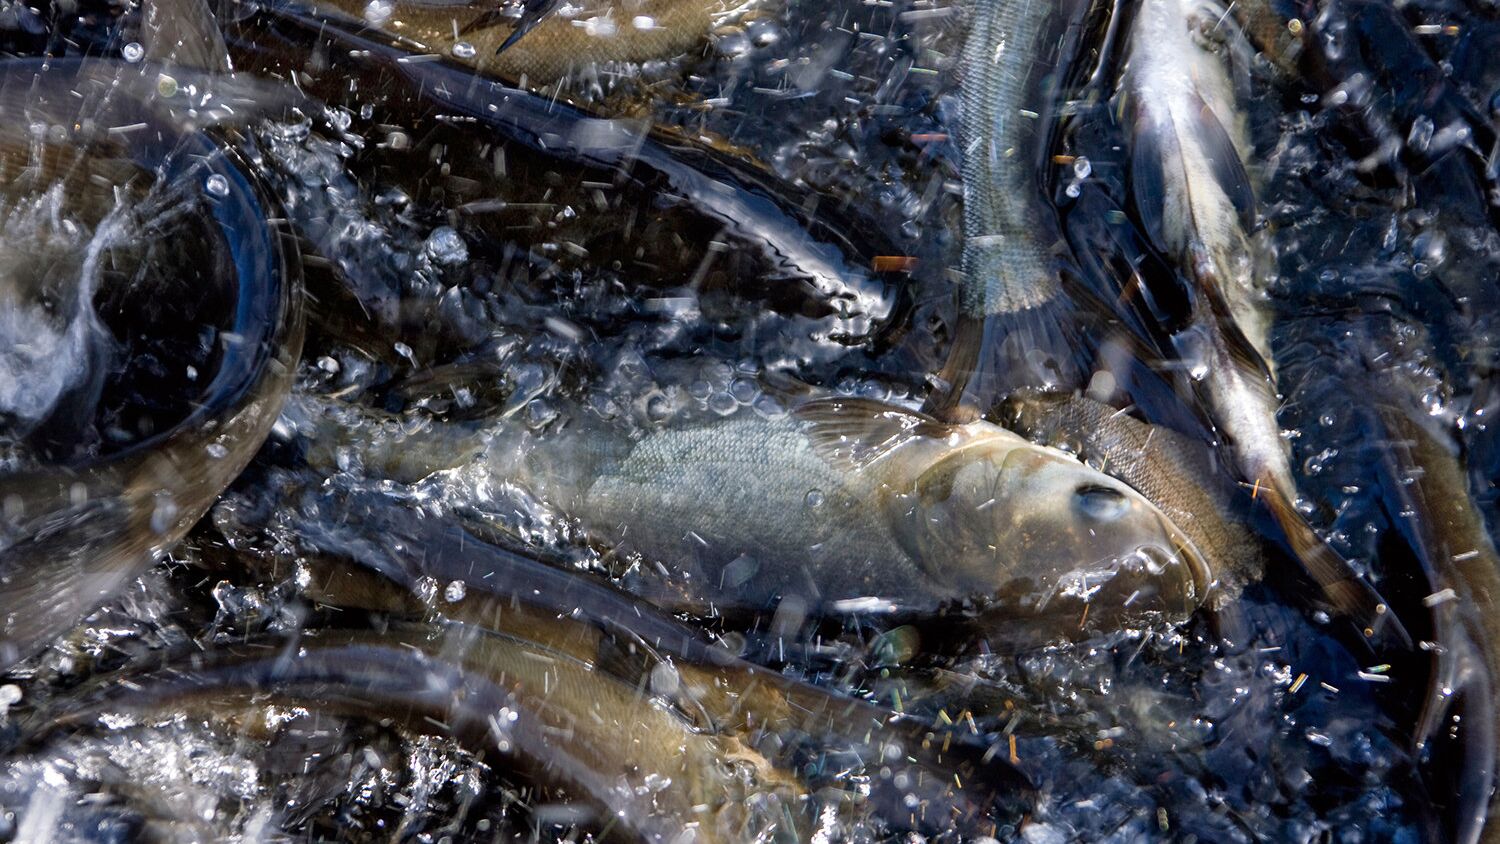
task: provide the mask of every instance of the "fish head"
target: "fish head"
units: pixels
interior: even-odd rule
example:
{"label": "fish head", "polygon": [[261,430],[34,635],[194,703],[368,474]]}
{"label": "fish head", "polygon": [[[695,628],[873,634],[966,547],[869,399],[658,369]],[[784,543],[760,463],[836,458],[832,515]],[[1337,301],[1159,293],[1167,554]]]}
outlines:
{"label": "fish head", "polygon": [[1008,620],[1044,617],[1072,630],[1109,631],[1165,619],[1179,621],[1192,614],[1203,601],[1210,585],[1210,568],[1185,535],[1154,505],[1132,488],[1060,451],[1040,446],[1000,442],[961,449],[937,461],[918,477],[908,502],[902,542],[923,566],[960,598],[980,600]]}

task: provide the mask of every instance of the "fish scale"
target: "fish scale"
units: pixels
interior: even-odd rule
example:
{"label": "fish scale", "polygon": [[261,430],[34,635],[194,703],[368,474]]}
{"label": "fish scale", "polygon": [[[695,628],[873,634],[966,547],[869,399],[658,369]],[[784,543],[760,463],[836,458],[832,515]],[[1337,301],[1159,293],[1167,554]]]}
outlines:
{"label": "fish scale", "polygon": [[964,282],[959,299],[964,313],[976,316],[1017,312],[1044,305],[1059,295],[1059,281],[1051,270],[1049,249],[1038,239],[1045,211],[1030,156],[1039,128],[1036,115],[1044,111],[1041,103],[1029,101],[1039,93],[1032,79],[1036,56],[1035,47],[1052,12],[1050,1],[997,2],[983,0],[972,5],[970,31],[962,46],[962,172],[964,188]]}
{"label": "fish scale", "polygon": [[[626,525],[625,542],[644,548],[675,548],[682,559],[698,559],[718,569],[746,552],[756,559],[762,572],[778,574],[752,578],[756,603],[792,589],[806,591],[807,576],[777,561],[810,557],[858,563],[840,588],[823,596],[829,600],[915,591],[911,584],[924,578],[919,567],[897,544],[888,522],[858,503],[876,497],[875,478],[838,472],[813,451],[807,439],[791,425],[752,417],[723,420],[720,424],[646,438],[623,459],[606,468],[580,499],[580,516],[601,525]],[[656,518],[648,521],[636,518],[643,501],[653,501]]]}

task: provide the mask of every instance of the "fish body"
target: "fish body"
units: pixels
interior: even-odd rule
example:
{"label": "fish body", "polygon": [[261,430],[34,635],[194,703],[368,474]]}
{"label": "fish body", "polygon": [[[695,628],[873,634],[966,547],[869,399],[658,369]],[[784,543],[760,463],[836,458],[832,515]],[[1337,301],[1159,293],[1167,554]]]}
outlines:
{"label": "fish body", "polygon": [[71,704],[32,728],[38,737],[60,728],[83,726],[111,714],[161,714],[174,708],[188,712],[243,713],[249,700],[266,700],[376,718],[397,717],[416,730],[448,732],[479,752],[542,784],[561,787],[595,809],[600,826],[620,825],[636,841],[670,842],[691,828],[702,841],[801,840],[803,788],[732,737],[707,733],[639,687],[607,674],[590,662],[532,641],[460,623],[447,623],[435,637],[426,625],[399,627],[382,634],[354,631],[307,631],[294,641],[187,661],[131,679],[127,685],[104,689],[86,704]]}
{"label": "fish body", "polygon": [[1295,506],[1299,498],[1288,445],[1276,415],[1279,407],[1269,335],[1271,313],[1266,293],[1260,284],[1248,231],[1255,197],[1244,165],[1250,146],[1225,58],[1212,39],[1227,18],[1223,9],[1202,0],[1149,0],[1140,9],[1130,37],[1129,60],[1121,90],[1133,118],[1131,179],[1136,208],[1148,233],[1193,283],[1192,325],[1177,337],[1180,351],[1202,375],[1200,383],[1215,422],[1229,440],[1241,474],[1272,511],[1297,556],[1336,611],[1351,617],[1367,636],[1389,635],[1399,642],[1409,641],[1383,600],[1311,528]]}
{"label": "fish body", "polygon": [[610,0],[591,0],[551,10],[545,15],[507,19],[485,4],[457,2],[392,2],[373,5],[355,0],[313,0],[313,8],[340,13],[415,42],[419,49],[450,56],[480,71],[511,80],[545,84],[597,62],[640,63],[677,57],[708,37],[718,17],[727,12],[725,5],[709,0],[643,0],[627,3]]}
{"label": "fish body", "polygon": [[963,251],[958,297],[959,322],[937,393],[926,407],[940,417],[960,420],[989,411],[1007,383],[1048,386],[1080,379],[1081,338],[1060,278],[1066,265],[1060,253],[1058,223],[1042,179],[1052,136],[1053,105],[1071,54],[1073,32],[1081,25],[1088,3],[1044,0],[974,0],[965,4],[967,30],[958,57],[961,114],[957,125],[963,187]]}
{"label": "fish body", "polygon": [[1184,618],[1204,599],[1211,577],[1199,553],[1157,508],[1126,485],[1056,450],[1036,445],[986,421],[952,426],[899,406],[864,400],[830,398],[807,401],[777,419],[754,413],[674,424],[631,437],[582,417],[556,434],[535,435],[503,425],[470,436],[428,435],[443,459],[422,468],[424,447],[376,433],[362,433],[359,449],[371,467],[401,467],[412,476],[449,466],[445,479],[474,487],[512,480],[580,523],[594,536],[670,567],[696,598],[721,606],[765,609],[789,595],[826,608],[875,598],[916,613],[973,600],[992,603],[1006,617],[1052,619],[1035,627],[1049,635],[1062,631],[1109,629],[1156,617]]}
{"label": "fish body", "polygon": [[1500,560],[1483,518],[1470,493],[1468,480],[1450,435],[1433,430],[1434,419],[1416,417],[1411,409],[1382,396],[1382,385],[1372,385],[1365,395],[1375,396],[1375,408],[1386,442],[1379,471],[1390,502],[1386,507],[1426,570],[1433,590],[1425,603],[1432,608],[1437,647],[1433,674],[1415,732],[1419,746],[1437,742],[1449,728],[1444,721],[1452,715],[1464,749],[1462,774],[1457,778],[1455,841],[1468,842],[1500,840],[1494,819],[1500,810],[1494,790],[1500,733]]}

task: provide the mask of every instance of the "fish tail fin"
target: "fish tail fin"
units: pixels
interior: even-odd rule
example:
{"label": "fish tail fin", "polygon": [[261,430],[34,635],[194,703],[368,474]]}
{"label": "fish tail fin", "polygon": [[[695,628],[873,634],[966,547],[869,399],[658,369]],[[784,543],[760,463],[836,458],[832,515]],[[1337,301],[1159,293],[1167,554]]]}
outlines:
{"label": "fish tail fin", "polygon": [[1069,391],[1086,385],[1097,349],[1085,327],[1082,313],[1068,297],[1059,293],[1041,304],[1016,311],[979,316],[960,315],[947,359],[938,376],[939,381],[924,405],[924,411],[946,421],[970,420],[991,412],[1007,394],[1023,388]]}
{"label": "fish tail fin", "polygon": [[1264,500],[1302,567],[1321,589],[1331,609],[1353,621],[1372,648],[1410,650],[1413,643],[1407,631],[1380,593],[1354,571],[1350,564],[1317,534],[1298,511],[1287,494],[1273,485],[1257,485],[1256,497]]}

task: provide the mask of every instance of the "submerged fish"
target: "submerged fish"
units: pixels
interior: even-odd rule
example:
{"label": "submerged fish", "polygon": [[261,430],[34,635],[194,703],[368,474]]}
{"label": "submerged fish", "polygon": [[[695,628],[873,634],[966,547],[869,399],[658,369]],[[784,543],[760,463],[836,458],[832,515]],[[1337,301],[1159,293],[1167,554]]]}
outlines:
{"label": "submerged fish", "polygon": [[507,421],[481,431],[434,423],[412,431],[397,422],[360,421],[365,411],[306,403],[292,413],[319,465],[332,465],[336,452],[350,447],[368,470],[410,480],[446,468],[445,481],[462,489],[511,480],[583,524],[592,535],[672,567],[676,588],[717,606],[763,610],[789,595],[823,610],[874,602],[921,614],[973,601],[990,608],[1013,636],[1034,641],[1187,616],[1204,600],[1212,577],[1201,555],[1163,513],[1127,486],[1062,452],[1036,445],[985,421],[952,426],[899,406],[864,400],[831,398],[805,401],[777,419],[746,411],[729,417],[675,424],[635,435],[580,413],[563,429],[538,435]]}
{"label": "submerged fish", "polygon": [[413,42],[417,49],[450,56],[477,69],[512,80],[546,83],[595,63],[641,63],[677,57],[705,39],[731,8],[714,0],[641,0],[625,3],[614,0],[587,0],[551,10],[535,9],[511,19],[489,4],[444,0],[436,2],[397,0],[372,5],[358,0],[310,0],[313,8],[335,11]]}
{"label": "submerged fish", "polygon": [[[368,561],[314,561],[308,596],[333,606],[370,610],[400,616],[435,616],[530,641],[589,663],[687,715],[698,730],[744,746],[779,768],[826,781],[841,789],[857,783],[863,795],[850,814],[855,817],[873,816],[888,826],[929,835],[952,831],[975,835],[990,831],[996,815],[1023,804],[1031,788],[1006,759],[989,753],[989,740],[955,727],[891,712],[869,702],[797,680],[738,658],[719,643],[708,643],[698,630],[645,603],[577,573],[552,572],[550,577],[566,584],[563,589],[528,588],[510,584],[513,574],[526,581],[537,564],[471,538],[457,547],[428,530],[425,556],[463,557],[451,567],[471,589],[462,599],[433,604],[362,568]],[[826,754],[840,760],[835,770],[816,772],[809,760]],[[914,798],[927,810],[914,816],[909,810]]]}
{"label": "submerged fish", "polygon": [[1419,744],[1437,743],[1443,731],[1456,730],[1463,749],[1463,772],[1457,779],[1455,841],[1495,840],[1500,834],[1494,819],[1500,816],[1500,796],[1495,795],[1495,770],[1500,744],[1500,560],[1485,523],[1470,494],[1468,480],[1450,437],[1432,430],[1433,419],[1420,419],[1382,396],[1380,384],[1364,393],[1374,398],[1386,441],[1381,469],[1390,514],[1427,571],[1433,590],[1424,602],[1432,609],[1437,643],[1434,672],[1415,732]]}
{"label": "submerged fish", "polygon": [[966,4],[968,30],[958,60],[962,111],[958,127],[964,197],[962,274],[959,290],[959,320],[938,390],[925,408],[943,418],[963,419],[990,411],[1005,385],[1046,386],[1074,383],[1082,376],[1078,362],[1084,344],[1061,281],[1064,268],[1056,213],[1044,191],[1042,177],[1050,149],[1054,105],[1089,3],[1078,0],[974,1]]}
{"label": "submerged fish", "polygon": [[1289,447],[1277,418],[1278,400],[1269,338],[1270,312],[1247,232],[1254,196],[1244,165],[1250,147],[1227,67],[1209,39],[1226,18],[1223,10],[1201,0],[1148,0],[1139,11],[1130,39],[1129,64],[1122,81],[1122,95],[1134,116],[1131,178],[1136,207],[1146,231],[1194,283],[1191,325],[1176,338],[1184,355],[1202,366],[1202,388],[1215,421],[1230,443],[1242,474],[1271,509],[1303,565],[1320,586],[1332,608],[1354,620],[1366,636],[1386,635],[1402,643],[1408,640],[1382,597],[1315,533],[1295,506],[1298,496]]}
{"label": "submerged fish", "polygon": [[449,621],[434,630],[428,625],[399,625],[384,633],[337,630],[306,632],[290,640],[257,642],[252,648],[203,655],[139,675],[46,714],[28,732],[37,737],[130,713],[160,713],[174,707],[188,712],[243,713],[247,701],[270,701],[374,718],[398,718],[416,731],[452,734],[497,765],[545,785],[559,786],[594,809],[591,820],[600,827],[618,827],[642,842],[672,842],[690,828],[701,841],[802,840],[811,821],[803,812],[806,794],[798,783],[734,737],[703,731],[684,715],[655,701],[648,692],[566,652],[496,631]]}
{"label": "submerged fish", "polygon": [[[159,65],[53,59],[45,63],[9,62],[0,71],[0,110],[17,118],[0,125],[4,146],[25,147],[20,136],[46,139],[40,146],[64,149],[81,173],[123,172],[153,186],[147,192],[167,219],[182,221],[183,229],[143,230],[136,237],[191,239],[201,265],[190,267],[189,287],[231,303],[224,318],[204,322],[216,368],[187,378],[199,392],[188,397],[183,416],[103,454],[41,463],[0,477],[0,666],[28,656],[138,575],[163,550],[179,539],[248,461],[263,440],[288,389],[302,342],[300,267],[295,243],[266,220],[279,217],[237,153],[199,128],[223,123],[237,112],[254,114],[244,97],[265,94],[266,103],[279,102],[277,89],[225,83],[209,91],[205,75]],[[98,155],[122,166],[100,169],[86,162]],[[128,148],[114,129],[134,126]]]}

